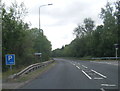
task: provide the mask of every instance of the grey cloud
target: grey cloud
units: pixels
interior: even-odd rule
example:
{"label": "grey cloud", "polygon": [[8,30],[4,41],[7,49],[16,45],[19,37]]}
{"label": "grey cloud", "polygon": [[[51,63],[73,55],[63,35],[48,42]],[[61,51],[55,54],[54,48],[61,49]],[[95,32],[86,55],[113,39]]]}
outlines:
{"label": "grey cloud", "polygon": [[53,6],[51,7],[53,8],[45,8],[45,9],[42,13],[44,14],[42,15],[47,15],[52,18],[55,19],[59,20],[55,23],[55,25],[60,24],[76,23],[78,23],[82,22],[84,18],[89,17],[98,17],[98,14],[95,14],[94,11],[91,10],[96,9],[98,8],[94,8],[96,7],[90,3],[81,2],[76,0],[77,1],[73,2],[66,4],[66,5],[63,9],[62,5],[56,8]]}
{"label": "grey cloud", "polygon": [[[98,10],[99,11],[98,9],[100,9],[100,7],[98,7],[100,3],[104,4],[101,2],[99,1],[101,0],[93,0],[87,1],[89,0],[85,1],[87,0],[71,0],[71,2],[68,0],[65,1],[65,2],[58,4],[57,5],[53,3],[53,5],[51,6],[42,7],[41,10],[41,16],[46,16],[51,18],[52,19],[56,21],[50,25],[49,23],[48,26],[57,26],[57,25],[59,26],[68,24],[72,23],[77,24],[82,22],[84,18],[89,17],[93,18],[93,20],[97,18],[98,18],[98,16],[99,12],[95,12]],[[34,6],[31,11],[31,14],[35,14],[33,15],[38,16],[39,14],[38,9],[39,11],[39,5],[41,4],[37,3],[38,4]],[[90,2],[93,1],[94,1],[94,3]]]}

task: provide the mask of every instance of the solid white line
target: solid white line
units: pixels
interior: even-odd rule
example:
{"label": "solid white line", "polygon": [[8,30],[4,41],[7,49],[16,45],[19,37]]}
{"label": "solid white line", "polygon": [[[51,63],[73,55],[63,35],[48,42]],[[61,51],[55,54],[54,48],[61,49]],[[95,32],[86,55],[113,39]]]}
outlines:
{"label": "solid white line", "polygon": [[92,71],[101,76],[105,78],[108,78],[100,73],[96,72],[96,71],[91,69],[91,71]]}
{"label": "solid white line", "polygon": [[90,79],[92,79],[86,72],[82,70],[83,73]]}
{"label": "solid white line", "polygon": [[87,67],[83,65],[81,65],[85,68],[89,68]]}
{"label": "solid white line", "polygon": [[79,69],[80,69],[77,65],[76,67]]}
{"label": "solid white line", "polygon": [[101,86],[117,86],[114,84],[101,84]]}

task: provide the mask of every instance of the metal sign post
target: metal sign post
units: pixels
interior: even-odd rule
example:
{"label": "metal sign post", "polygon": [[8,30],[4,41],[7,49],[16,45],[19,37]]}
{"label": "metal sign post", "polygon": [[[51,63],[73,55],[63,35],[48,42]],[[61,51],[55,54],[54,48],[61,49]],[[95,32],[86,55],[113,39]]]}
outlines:
{"label": "metal sign post", "polygon": [[118,48],[118,44],[114,44],[115,48],[116,53],[115,51],[116,59],[117,61],[117,54]]}
{"label": "metal sign post", "polygon": [[6,61],[6,65],[10,65],[10,70],[12,70],[12,65],[15,65],[15,54],[6,54],[5,57]]}
{"label": "metal sign post", "polygon": [[116,61],[117,59],[117,54],[118,48],[116,48]]}
{"label": "metal sign post", "polygon": [[37,56],[41,58],[41,59],[41,63],[42,61],[41,55],[42,57],[42,53],[34,53],[35,56],[37,57]]}

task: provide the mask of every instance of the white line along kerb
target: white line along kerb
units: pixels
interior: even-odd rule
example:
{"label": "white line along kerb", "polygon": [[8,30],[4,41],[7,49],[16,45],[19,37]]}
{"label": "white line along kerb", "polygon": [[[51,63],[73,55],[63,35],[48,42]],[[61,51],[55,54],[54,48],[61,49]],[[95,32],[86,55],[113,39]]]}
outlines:
{"label": "white line along kerb", "polygon": [[91,71],[92,71],[101,76],[105,78],[108,78],[100,73],[96,72],[96,71],[91,69]]}
{"label": "white line along kerb", "polygon": [[117,86],[114,84],[101,84],[101,86]]}
{"label": "white line along kerb", "polygon": [[83,73],[90,79],[92,79],[86,72],[82,70]]}

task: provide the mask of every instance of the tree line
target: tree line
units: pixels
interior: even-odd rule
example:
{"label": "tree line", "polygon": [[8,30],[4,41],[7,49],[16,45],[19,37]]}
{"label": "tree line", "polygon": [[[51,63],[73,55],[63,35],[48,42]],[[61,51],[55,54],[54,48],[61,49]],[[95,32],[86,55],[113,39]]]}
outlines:
{"label": "tree line", "polygon": [[[9,66],[6,66],[5,61],[5,55],[8,54],[15,54],[15,65],[12,67],[17,68],[19,68],[23,66],[27,66],[34,63],[38,62],[45,61],[49,60],[51,51],[51,43],[44,34],[42,29],[40,30],[36,28],[29,28],[30,25],[29,24],[24,22],[24,17],[25,17],[27,13],[27,9],[25,7],[24,3],[21,3],[19,6],[16,1],[15,3],[12,3],[11,6],[6,8],[5,4],[2,5],[2,68],[3,72],[8,70],[9,68]],[[42,53],[42,54],[41,58],[35,56],[34,53]]]}
{"label": "tree line", "polygon": [[[76,37],[69,45],[62,46],[62,48],[58,48],[58,49],[52,51],[52,56],[55,57],[115,57],[115,45],[113,44],[120,44],[120,14],[120,1],[117,1],[117,2],[113,4],[114,3],[107,2],[106,6],[103,8],[101,8],[101,11],[99,15],[101,20],[103,20],[103,24],[96,26],[95,25],[95,21],[94,21],[90,18],[85,18],[83,22],[83,24],[79,24],[73,31],[73,32]],[[118,54],[120,57],[120,53],[118,49]]]}

